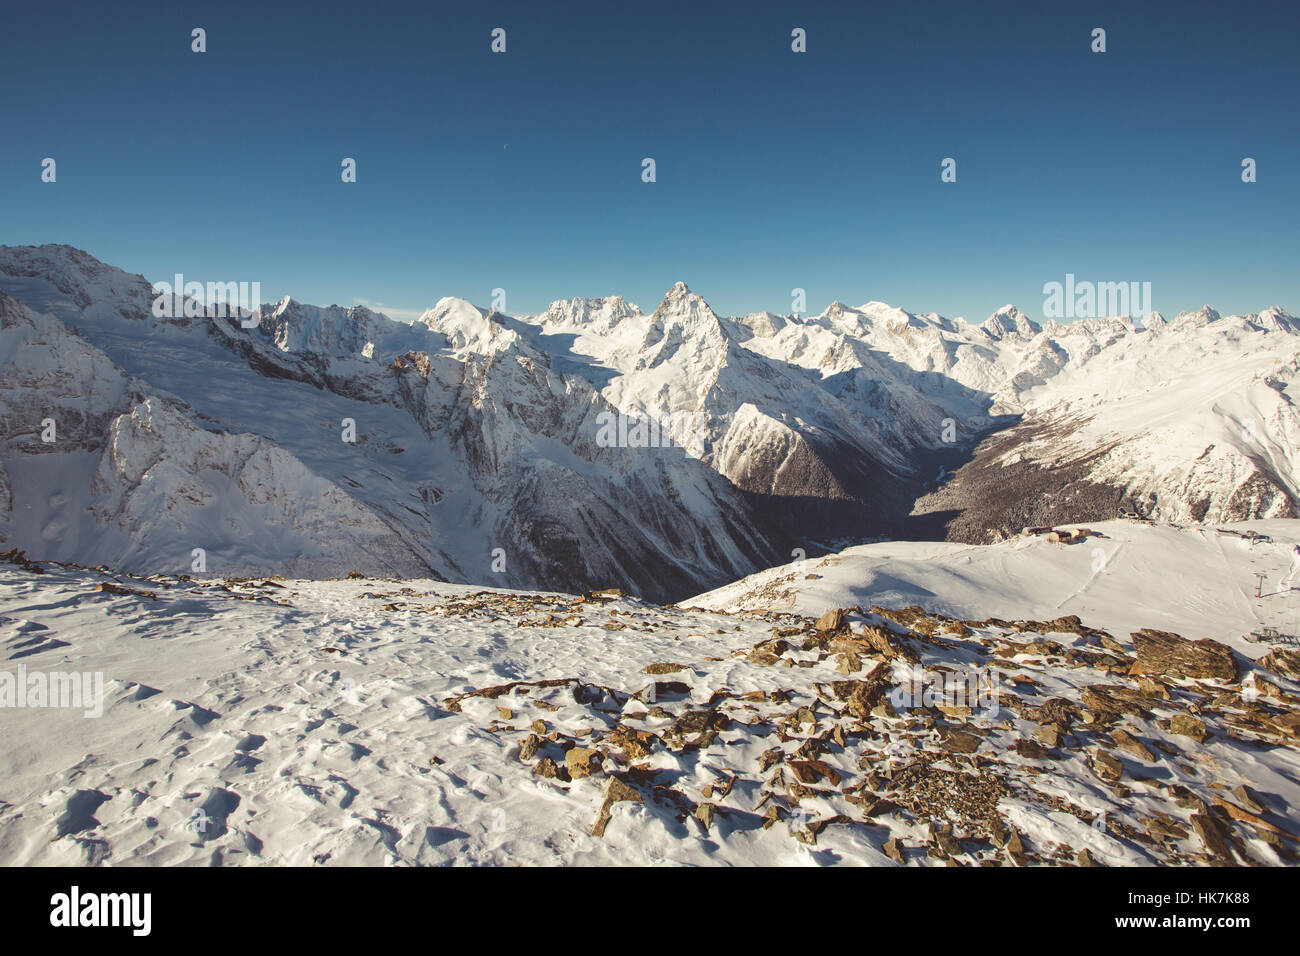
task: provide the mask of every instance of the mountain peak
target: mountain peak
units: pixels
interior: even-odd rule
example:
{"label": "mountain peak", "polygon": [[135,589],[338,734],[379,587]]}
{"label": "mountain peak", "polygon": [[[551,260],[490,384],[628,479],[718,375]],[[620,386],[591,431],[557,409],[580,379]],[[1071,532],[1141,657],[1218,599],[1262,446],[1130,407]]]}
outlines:
{"label": "mountain peak", "polygon": [[1219,321],[1221,317],[1220,313],[1207,304],[1193,312],[1179,312],[1173,321],[1180,326],[1188,326],[1201,327]]}
{"label": "mountain peak", "polygon": [[1040,331],[1040,327],[1026,316],[1019,308],[1012,304],[1007,304],[997,310],[982,326],[985,332],[998,341],[1009,334],[1023,338],[1031,338]]}

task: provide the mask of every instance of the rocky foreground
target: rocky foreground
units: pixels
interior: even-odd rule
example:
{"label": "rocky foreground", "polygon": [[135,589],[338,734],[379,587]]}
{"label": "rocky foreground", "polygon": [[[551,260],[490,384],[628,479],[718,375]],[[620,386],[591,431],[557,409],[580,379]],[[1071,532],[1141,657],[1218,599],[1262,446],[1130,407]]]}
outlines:
{"label": "rocky foreground", "polygon": [[[503,684],[445,700],[447,709],[483,719],[492,734],[520,734],[521,715],[541,714],[528,725],[517,755],[536,774],[562,785],[591,775],[602,778],[602,802],[590,833],[603,836],[615,804],[630,800],[707,833],[722,819],[730,830],[782,825],[794,839],[813,847],[827,827],[866,828],[895,863],[941,860],[951,864],[1116,863],[1132,852],[1158,863],[1254,864],[1293,861],[1297,834],[1279,797],[1222,777],[1214,750],[1225,748],[1248,754],[1296,746],[1300,731],[1296,698],[1279,685],[1300,676],[1300,652],[1277,649],[1260,663],[1276,672],[1275,680],[1238,681],[1238,667],[1227,645],[1144,629],[1125,644],[1070,617],[1050,622],[966,621],[876,606],[833,611],[814,622],[789,615],[761,615],[775,625],[769,638],[732,654],[756,666],[790,669],[782,690],[713,689],[705,699],[677,676],[697,673],[690,663],[660,662],[643,669],[656,678],[635,691],[586,684],[577,678]],[[972,705],[938,702],[900,709],[893,704],[911,689],[890,675],[901,661],[942,674],[973,667],[986,669]],[[1081,840],[1026,839],[1014,820],[1034,812],[1069,814],[1089,827]],[[685,785],[679,763],[739,745],[759,757],[717,773],[717,780],[700,786]],[[1092,810],[1063,796],[1061,779],[1078,774],[1099,797]],[[587,725],[575,736],[553,728],[546,711],[565,723]],[[990,707],[989,685],[997,688],[997,707]]]}
{"label": "rocky foreground", "polygon": [[1152,630],[1110,635],[1070,616],[1051,621],[960,620],[912,608],[842,608],[818,618],[755,609],[734,614],[655,605],[608,591],[579,596],[479,590],[425,581],[142,578],[24,560],[0,566],[0,615],[6,671],[103,671],[107,697],[98,720],[71,709],[0,707],[0,863],[576,864],[649,863],[992,865],[1289,864],[1296,860],[1300,653],[1279,647],[1253,664],[1223,644]]}

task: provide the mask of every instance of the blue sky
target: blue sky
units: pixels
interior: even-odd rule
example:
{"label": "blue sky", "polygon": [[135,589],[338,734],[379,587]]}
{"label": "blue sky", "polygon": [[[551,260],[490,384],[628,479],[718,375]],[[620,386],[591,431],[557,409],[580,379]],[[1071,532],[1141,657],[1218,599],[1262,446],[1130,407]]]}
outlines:
{"label": "blue sky", "polygon": [[[363,3],[22,3],[7,11],[0,49],[0,244],[68,243],[152,280],[259,281],[266,300],[286,294],[317,304],[368,302],[417,312],[447,294],[485,305],[501,286],[509,313],[539,312],[554,298],[619,294],[651,310],[674,281],[683,280],[721,312],[789,311],[792,287],[806,288],[809,311],[877,299],[909,309],[980,319],[1008,301],[1040,318],[1045,281],[1151,281],[1154,307],[1168,314],[1207,302],[1227,313],[1278,305],[1300,312],[1300,147],[1295,3],[890,3],[721,2]],[[207,29],[207,53],[190,52],[190,30]],[[342,158],[357,159],[358,182],[340,182]],[[957,183],[940,182],[942,158],[957,159]],[[1090,31],[1106,28],[1108,52],[1090,52]],[[808,53],[790,52],[792,28],[806,29]],[[506,29],[507,53],[490,53],[492,28]],[[1257,160],[1258,182],[1241,183],[1241,159]],[[39,181],[45,156],[57,159],[57,183]],[[657,183],[641,182],[641,160],[656,159]]]}

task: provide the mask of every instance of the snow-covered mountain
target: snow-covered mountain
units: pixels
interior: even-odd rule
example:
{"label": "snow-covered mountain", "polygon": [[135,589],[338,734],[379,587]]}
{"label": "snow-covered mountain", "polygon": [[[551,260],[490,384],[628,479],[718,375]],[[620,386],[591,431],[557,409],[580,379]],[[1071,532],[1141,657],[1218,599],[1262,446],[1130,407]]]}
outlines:
{"label": "snow-covered mountain", "polygon": [[[681,447],[621,448],[601,445],[599,421],[618,412],[584,377],[552,368],[551,357],[500,321],[458,300],[444,300],[410,326],[363,309],[317,308],[288,300],[260,309],[255,326],[211,315],[170,318],[153,315],[151,286],[65,246],[1,250],[7,346],[0,377],[5,403],[5,541],[45,558],[95,560],[125,568],[191,571],[193,548],[205,550],[208,573],[367,573],[521,585],[550,582],[577,589],[618,585],[660,599],[692,592],[702,579],[719,583],[771,562],[778,553],[744,495]],[[35,366],[22,336],[57,337],[54,354]],[[56,420],[57,441],[42,443],[37,426],[43,417]],[[146,402],[139,410],[99,379]],[[52,512],[50,483],[58,478],[59,515]],[[364,525],[365,545],[342,532]],[[109,396],[87,410],[82,394]],[[113,454],[107,465],[94,455],[107,445]],[[170,521],[177,509],[203,518]],[[35,391],[59,407],[31,403]],[[31,462],[51,455],[39,475]]]}
{"label": "snow-covered mountain", "polygon": [[[155,317],[151,285],[67,246],[0,247],[5,349],[0,354],[3,539],[39,557],[100,561],[136,571],[190,571],[192,548],[205,548],[212,573],[421,573],[456,582],[577,590],[614,585],[654,599],[673,599],[831,545],[874,536],[991,540],[1029,524],[1109,518],[1124,509],[1184,522],[1295,516],[1297,415],[1290,392],[1300,368],[1300,326],[1281,309],[1225,318],[1214,311],[1038,324],[1010,305],[980,324],[909,312],[875,301],[854,309],[836,302],[819,316],[720,316],[681,282],[648,314],[622,298],[558,300],[540,315],[511,317],[446,297],[409,325],[361,307],[265,304],[244,322],[210,315]],[[56,420],[57,442],[40,441],[40,422]]]}

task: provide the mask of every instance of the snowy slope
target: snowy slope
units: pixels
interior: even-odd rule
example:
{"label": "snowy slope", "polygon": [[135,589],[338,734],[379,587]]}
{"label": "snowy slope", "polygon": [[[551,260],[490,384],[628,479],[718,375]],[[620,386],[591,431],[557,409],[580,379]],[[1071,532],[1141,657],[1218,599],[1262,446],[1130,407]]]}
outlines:
{"label": "snowy slope", "polygon": [[[680,603],[719,610],[780,610],[815,616],[837,607],[915,604],[953,617],[1051,620],[1073,614],[1094,626],[1123,635],[1144,626],[1219,640],[1254,658],[1268,649],[1242,638],[1263,625],[1300,636],[1300,591],[1287,591],[1283,582],[1292,571],[1291,548],[1300,542],[1300,520],[1268,520],[1213,526],[1150,525],[1123,520],[1089,524],[1095,535],[1077,544],[1055,544],[1043,536],[1019,537],[990,546],[944,542],[886,542],[855,547],[827,557],[770,569]],[[1240,534],[1252,530],[1272,540],[1253,542]],[[1266,575],[1262,598],[1255,598],[1259,573]],[[1292,582],[1300,590],[1300,576]]]}
{"label": "snowy slope", "polygon": [[[5,674],[102,673],[102,715],[86,717],[82,707],[0,706],[0,864],[359,865],[569,864],[960,865],[1294,863],[1300,831],[1295,680],[1260,666],[1254,691],[1236,677],[1129,676],[1134,645],[1121,630],[1112,638],[1073,623],[956,622],[881,609],[820,633],[810,619],[780,612],[718,613],[608,599],[476,589],[422,580],[149,580],[47,564],[41,573],[0,561],[0,704]],[[932,675],[973,673],[989,683],[977,702],[920,707],[906,696],[908,654]],[[931,585],[973,584],[977,566],[960,564],[952,546],[930,545],[944,556],[927,579],[919,552],[901,574]],[[1181,593],[1148,602],[1134,584],[1109,619],[1164,623]],[[1203,631],[1230,631],[1235,585],[1206,594]],[[1038,596],[1022,580],[1029,607],[1049,608],[1068,569],[1052,567]],[[1187,535],[1187,554],[1157,549],[1194,567],[1206,546]],[[853,554],[821,571],[847,589]],[[877,564],[875,590],[845,592],[855,599],[888,593]],[[973,604],[979,595],[957,588],[955,602]]]}

